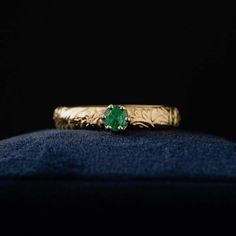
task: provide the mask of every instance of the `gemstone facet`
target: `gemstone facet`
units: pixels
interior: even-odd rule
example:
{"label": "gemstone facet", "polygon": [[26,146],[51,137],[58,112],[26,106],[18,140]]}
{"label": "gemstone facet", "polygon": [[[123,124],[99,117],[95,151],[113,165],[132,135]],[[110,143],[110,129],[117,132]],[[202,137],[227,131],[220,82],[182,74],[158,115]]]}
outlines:
{"label": "gemstone facet", "polygon": [[113,105],[115,106],[109,106],[107,110],[105,111],[104,116],[104,126],[109,129],[115,132],[126,129],[126,128],[128,125],[128,114],[127,110],[123,107],[118,105]]}

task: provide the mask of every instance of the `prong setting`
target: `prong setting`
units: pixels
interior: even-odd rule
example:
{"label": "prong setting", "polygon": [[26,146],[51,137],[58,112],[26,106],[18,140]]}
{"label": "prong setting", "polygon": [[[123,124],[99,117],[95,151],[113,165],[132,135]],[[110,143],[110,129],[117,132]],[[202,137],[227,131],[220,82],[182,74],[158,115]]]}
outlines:
{"label": "prong setting", "polygon": [[119,106],[122,111],[126,110],[125,106],[121,105]]}
{"label": "prong setting", "polygon": [[112,105],[111,103],[108,107],[108,109],[113,109],[114,107],[113,103]]}
{"label": "prong setting", "polygon": [[129,117],[127,117],[124,119],[128,122],[132,121],[131,120],[131,118]]}
{"label": "prong setting", "polygon": [[107,130],[111,130],[112,128],[112,127],[108,125],[109,126],[105,126],[106,131]]}
{"label": "prong setting", "polygon": [[121,131],[125,130],[125,127],[120,126],[119,125],[118,130]]}
{"label": "prong setting", "polygon": [[105,118],[106,120],[106,118],[105,114],[101,114],[100,118],[104,120]]}

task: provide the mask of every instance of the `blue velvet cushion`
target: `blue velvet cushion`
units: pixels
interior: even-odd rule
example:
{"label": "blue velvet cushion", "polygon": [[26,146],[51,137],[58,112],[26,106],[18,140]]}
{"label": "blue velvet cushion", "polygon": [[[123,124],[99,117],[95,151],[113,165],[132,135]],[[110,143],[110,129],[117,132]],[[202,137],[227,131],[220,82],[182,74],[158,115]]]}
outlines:
{"label": "blue velvet cushion", "polygon": [[[139,226],[143,226],[146,234],[160,231],[162,225],[166,233],[167,228],[176,229],[173,225],[193,225],[188,234],[199,225],[199,220],[204,218],[209,226],[209,218],[214,222],[212,228],[223,223],[216,223],[220,216],[225,219],[229,211],[235,212],[236,208],[236,177],[236,144],[224,139],[202,134],[196,134],[173,130],[150,131],[146,130],[134,130],[121,134],[115,134],[90,130],[72,131],[48,130],[11,138],[0,142],[0,207],[1,211],[0,222],[9,230],[25,226],[27,230],[31,227],[34,232],[28,235],[46,235],[44,230],[50,228],[52,236],[61,232],[67,236],[69,228],[73,233],[80,231],[84,226],[86,234],[91,229],[97,229],[102,226],[106,228],[112,225],[109,235],[120,228],[123,222],[127,222],[124,228],[130,227],[133,236],[135,230],[140,233]],[[124,234],[128,229],[124,229],[119,235]],[[46,224],[45,228],[42,227],[42,221]],[[186,217],[180,219],[180,213]],[[146,233],[150,228],[150,233]]]}
{"label": "blue velvet cushion", "polygon": [[107,132],[86,130],[72,131],[52,130],[48,130],[15,137],[0,142],[0,177],[46,177],[101,178],[175,178],[197,178],[220,179],[236,179],[236,144],[232,142],[220,138],[202,134],[195,134],[181,131],[171,130],[159,130],[155,131],[141,130],[131,131],[121,134],[115,134]]}

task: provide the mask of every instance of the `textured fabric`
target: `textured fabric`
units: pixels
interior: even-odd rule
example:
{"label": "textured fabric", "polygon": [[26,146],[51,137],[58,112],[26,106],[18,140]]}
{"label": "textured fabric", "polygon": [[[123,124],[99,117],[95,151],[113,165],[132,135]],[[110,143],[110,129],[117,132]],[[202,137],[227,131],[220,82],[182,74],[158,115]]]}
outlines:
{"label": "textured fabric", "polygon": [[173,130],[150,131],[146,130],[134,130],[121,134],[115,134],[106,132],[86,130],[74,131],[48,130],[24,135],[1,141],[0,144],[0,175],[2,178],[13,177],[57,177],[90,178],[94,177],[99,178],[117,178],[121,179],[130,178],[181,178],[236,179],[236,144],[223,139],[202,134],[195,134]]}
{"label": "textured fabric", "polygon": [[[227,217],[230,212],[234,213],[236,208],[236,185],[234,180],[236,176],[236,144],[223,139],[201,134],[195,134],[172,130],[160,131],[133,131],[123,134],[114,134],[110,133],[84,130],[78,131],[64,131],[50,130],[19,136],[0,142],[0,204],[1,214],[0,218],[1,232],[5,226],[7,231],[18,229],[26,230],[25,235],[66,235],[76,233],[87,235],[89,230],[107,230],[109,235],[133,235],[141,232],[145,235],[150,235],[154,232],[160,233],[161,229],[167,234],[168,229],[176,229],[182,225],[188,232],[196,232],[201,222],[212,230],[222,224],[223,220],[230,221]],[[206,231],[204,226],[204,231],[200,230],[199,234]],[[127,228],[131,230],[129,234]]]}

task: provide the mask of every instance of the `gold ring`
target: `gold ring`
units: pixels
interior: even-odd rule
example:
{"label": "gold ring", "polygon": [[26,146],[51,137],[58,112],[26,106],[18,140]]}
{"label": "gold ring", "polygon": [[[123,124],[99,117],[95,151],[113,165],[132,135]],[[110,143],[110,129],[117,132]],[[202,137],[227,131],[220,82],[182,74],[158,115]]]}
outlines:
{"label": "gold ring", "polygon": [[116,132],[120,130],[125,130],[129,126],[144,128],[167,127],[178,127],[180,124],[180,120],[181,120],[179,111],[177,108],[158,105],[110,105],[108,106],[91,106],[69,107],[59,107],[55,109],[53,118],[55,122],[56,128],[63,129],[77,129],[94,128],[110,130]]}

